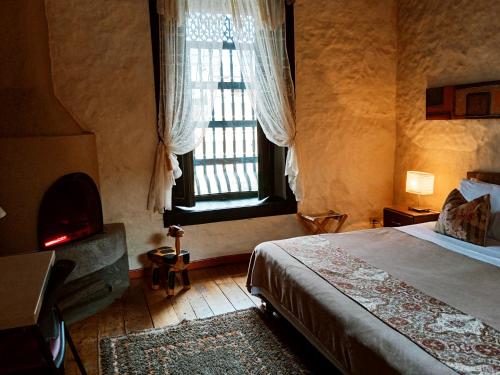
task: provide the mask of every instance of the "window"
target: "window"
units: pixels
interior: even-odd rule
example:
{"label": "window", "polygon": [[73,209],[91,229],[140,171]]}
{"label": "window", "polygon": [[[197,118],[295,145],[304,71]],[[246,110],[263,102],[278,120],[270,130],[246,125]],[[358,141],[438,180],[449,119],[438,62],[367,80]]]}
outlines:
{"label": "window", "polygon": [[[292,213],[298,211],[295,199],[287,184],[284,174],[286,150],[267,141],[255,118],[242,75],[234,43],[232,39],[231,20],[227,15],[197,14],[189,17],[185,33],[187,54],[190,58],[193,102],[211,102],[211,108],[207,114],[210,119],[208,128],[196,130],[204,133],[204,137],[193,152],[178,157],[183,174],[176,182],[173,192],[173,211],[167,211],[164,215],[164,225],[177,224],[184,225]],[[158,95],[158,22],[154,4],[155,0],[150,0],[152,38],[156,89]],[[287,47],[293,76],[294,72],[293,35],[293,5],[286,5],[287,27]],[[248,40],[252,40],[254,29],[248,27]]]}
{"label": "window", "polygon": [[[222,200],[258,197],[258,166],[257,123],[243,79],[238,56],[232,36],[232,22],[228,16],[220,15],[194,14],[188,18],[186,34],[186,45],[190,60],[191,70],[191,79],[193,83],[192,97],[196,99],[202,95],[208,95],[212,105],[209,125],[201,142],[194,151],[194,195],[197,202],[205,200]],[[254,30],[249,27],[247,39],[251,40]],[[211,88],[207,90],[207,82]],[[221,38],[223,43],[220,49]],[[202,100],[198,101],[202,105]]]}

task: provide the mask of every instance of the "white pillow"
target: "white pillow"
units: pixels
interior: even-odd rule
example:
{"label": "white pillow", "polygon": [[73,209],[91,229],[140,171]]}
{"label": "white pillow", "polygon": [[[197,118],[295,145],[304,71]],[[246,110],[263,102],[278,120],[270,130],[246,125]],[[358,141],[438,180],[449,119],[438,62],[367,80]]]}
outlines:
{"label": "white pillow", "polygon": [[471,201],[483,195],[490,194],[491,214],[489,228],[487,236],[500,240],[500,185],[491,184],[483,182],[465,179],[462,179],[459,190],[467,201]]}

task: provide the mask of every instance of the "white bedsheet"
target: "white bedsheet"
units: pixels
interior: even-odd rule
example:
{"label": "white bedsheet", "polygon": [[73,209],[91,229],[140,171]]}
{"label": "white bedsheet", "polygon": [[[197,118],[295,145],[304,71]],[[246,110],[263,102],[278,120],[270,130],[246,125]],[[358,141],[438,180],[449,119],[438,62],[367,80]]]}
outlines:
{"label": "white bedsheet", "polygon": [[475,259],[500,267],[500,242],[490,238],[487,239],[486,247],[476,245],[434,232],[435,222],[428,222],[424,223],[393,228],[401,231],[418,238],[429,241],[447,249],[461,254],[468,257]]}

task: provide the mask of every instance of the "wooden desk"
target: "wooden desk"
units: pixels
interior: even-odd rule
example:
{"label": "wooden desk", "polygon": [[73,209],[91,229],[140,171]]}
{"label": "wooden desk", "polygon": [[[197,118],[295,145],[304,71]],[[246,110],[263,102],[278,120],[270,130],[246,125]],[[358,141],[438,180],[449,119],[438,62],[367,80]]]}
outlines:
{"label": "wooden desk", "polygon": [[48,280],[50,271],[55,259],[55,255],[53,251],[44,251],[28,254],[0,257],[0,330],[4,330],[12,328],[31,326],[36,325],[42,303],[46,285]]}

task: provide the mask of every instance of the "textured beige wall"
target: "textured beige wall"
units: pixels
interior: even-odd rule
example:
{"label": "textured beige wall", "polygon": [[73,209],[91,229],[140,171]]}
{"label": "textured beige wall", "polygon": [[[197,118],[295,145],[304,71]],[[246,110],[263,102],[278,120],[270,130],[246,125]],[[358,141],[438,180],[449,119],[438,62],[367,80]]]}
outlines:
{"label": "textured beige wall", "polygon": [[[88,129],[96,134],[100,174],[100,182],[105,222],[125,222],[131,269],[140,267],[143,262],[143,253],[157,245],[167,243],[161,215],[146,211],[146,202],[156,143],[154,90],[149,22],[148,2],[135,0],[46,0],[46,9],[49,27],[51,60],[56,94],[69,111]],[[195,259],[249,252],[262,241],[299,235],[304,233],[292,214],[283,216],[188,226],[183,241]]]}
{"label": "textured beige wall", "polygon": [[155,142],[155,110],[148,5],[148,1],[126,0],[47,0],[45,4],[49,30],[49,41],[55,93],[67,109],[83,126],[96,134],[104,222],[125,222],[131,264],[136,266],[136,255],[148,249],[148,238],[162,227],[161,217],[147,213],[145,208],[150,172],[153,162]]}
{"label": "textured beige wall", "polygon": [[[350,213],[349,228],[366,227],[370,216],[380,216],[381,208],[392,200],[392,176],[394,148],[394,120],[396,44],[394,2],[389,0],[376,3],[366,0],[357,0],[346,3],[298,0],[296,4],[297,93],[298,141],[301,166],[307,197],[300,208],[308,212],[334,208]],[[82,127],[96,134],[100,181],[105,222],[120,221],[125,222],[132,269],[140,265],[139,255],[153,246],[164,242],[161,215],[148,213],[145,206],[156,141],[153,79],[147,1],[127,0],[46,0],[52,72],[55,94]],[[281,216],[186,227],[185,243],[192,251],[194,258],[204,258],[250,251],[260,241],[303,234],[293,215]],[[32,0],[23,0],[17,3],[30,4]],[[30,29],[19,29],[21,35]]]}
{"label": "textured beige wall", "polygon": [[405,172],[413,169],[435,173],[435,195],[422,197],[421,204],[439,208],[449,192],[469,170],[483,170],[500,171],[500,120],[473,120],[425,121],[425,88],[443,85],[469,83],[500,79],[500,2],[496,0],[441,0],[399,0],[398,6],[397,139],[397,147],[394,183],[395,199],[397,203],[409,202],[414,204],[417,198],[404,192]]}
{"label": "textured beige wall", "polygon": [[78,124],[57,100],[52,89],[49,53],[47,24],[43,2],[38,0],[2,0],[0,4],[0,181],[0,205],[7,211],[7,216],[0,220],[0,255],[34,251],[37,247],[37,220],[38,210],[43,194],[55,180],[65,174],[80,171],[89,174],[98,183],[97,157],[95,138],[92,134],[86,134]]}
{"label": "textured beige wall", "polygon": [[0,136],[68,135],[81,134],[82,129],[59,103],[55,97],[52,89],[48,45],[47,23],[45,17],[43,1],[37,0],[1,0],[0,5],[0,112]]}
{"label": "textured beige wall", "polygon": [[297,0],[295,4],[296,78],[298,140],[301,173],[303,177],[306,198],[301,206],[302,211],[313,212],[333,208],[350,214],[346,229],[367,227],[371,216],[380,217],[383,206],[392,202],[395,135],[396,52],[396,6],[393,0],[376,1],[366,0],[338,1],[323,0],[319,1]]}

